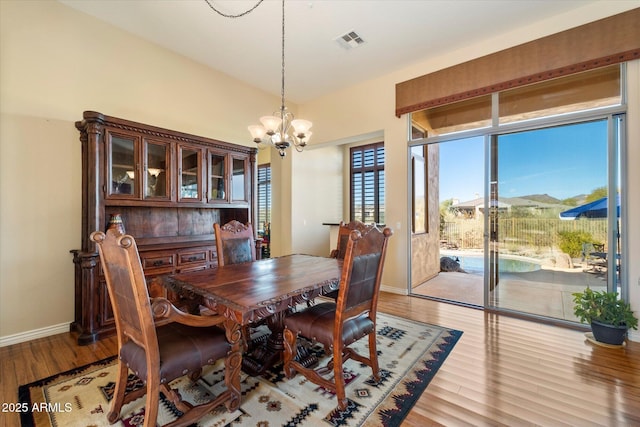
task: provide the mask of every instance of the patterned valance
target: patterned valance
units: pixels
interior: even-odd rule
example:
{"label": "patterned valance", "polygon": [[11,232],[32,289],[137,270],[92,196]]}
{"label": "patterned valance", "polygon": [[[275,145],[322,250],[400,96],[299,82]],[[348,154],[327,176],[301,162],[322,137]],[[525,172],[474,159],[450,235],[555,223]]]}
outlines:
{"label": "patterned valance", "polygon": [[396,85],[396,116],[436,106],[447,104],[506,89],[525,85],[617,63],[640,59],[640,7],[632,10],[542,38],[438,71],[400,83]]}

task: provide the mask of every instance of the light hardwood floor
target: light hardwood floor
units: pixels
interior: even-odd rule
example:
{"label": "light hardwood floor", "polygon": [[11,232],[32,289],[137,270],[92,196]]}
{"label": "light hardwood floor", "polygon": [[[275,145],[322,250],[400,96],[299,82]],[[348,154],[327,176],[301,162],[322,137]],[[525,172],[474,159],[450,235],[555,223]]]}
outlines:
{"label": "light hardwood floor", "polygon": [[[640,343],[630,342],[622,349],[608,349],[587,343],[582,332],[419,298],[382,293],[379,311],[464,331],[462,337],[405,420],[403,426],[460,425],[479,426],[640,426]],[[17,402],[17,386],[115,354],[117,345],[113,338],[88,346],[76,346],[72,334],[62,334],[0,349],[1,402]],[[0,425],[10,427],[19,426],[18,415],[0,413]]]}

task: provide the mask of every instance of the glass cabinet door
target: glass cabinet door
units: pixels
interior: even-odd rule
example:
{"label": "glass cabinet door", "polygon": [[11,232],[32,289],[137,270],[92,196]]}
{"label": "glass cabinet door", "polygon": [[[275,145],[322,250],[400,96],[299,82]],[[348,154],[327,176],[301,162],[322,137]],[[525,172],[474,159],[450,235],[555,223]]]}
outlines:
{"label": "glass cabinet door", "polygon": [[209,193],[208,197],[210,202],[221,201],[227,200],[226,175],[226,155],[218,153],[209,152]]}
{"label": "glass cabinet door", "polygon": [[179,146],[178,152],[179,156],[178,162],[179,170],[178,174],[179,176],[178,194],[180,202],[189,200],[198,201],[202,200],[201,183],[201,151],[200,149],[183,146]]}
{"label": "glass cabinet door", "polygon": [[122,134],[118,134],[107,131],[107,150],[108,176],[106,177],[107,185],[107,197],[126,198],[133,197],[137,197],[138,193],[137,189],[138,175],[136,171],[136,149],[138,145],[138,137]]}
{"label": "glass cabinet door", "polygon": [[232,157],[232,201],[247,201],[248,199],[247,195],[248,193],[247,185],[248,181],[247,165],[248,163],[246,158],[242,158]]}
{"label": "glass cabinet door", "polygon": [[170,199],[171,192],[170,183],[170,170],[172,157],[170,144],[166,142],[145,140],[144,159],[144,197],[158,199]]}

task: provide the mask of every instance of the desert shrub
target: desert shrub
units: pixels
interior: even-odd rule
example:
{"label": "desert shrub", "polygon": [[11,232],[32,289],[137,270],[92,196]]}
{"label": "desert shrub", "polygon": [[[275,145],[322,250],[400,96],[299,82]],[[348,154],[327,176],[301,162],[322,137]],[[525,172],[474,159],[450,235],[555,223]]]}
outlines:
{"label": "desert shrub", "polygon": [[582,245],[585,243],[593,243],[594,241],[593,237],[590,233],[582,231],[560,231],[558,234],[558,245],[561,251],[569,255],[573,258],[581,257],[582,253]]}

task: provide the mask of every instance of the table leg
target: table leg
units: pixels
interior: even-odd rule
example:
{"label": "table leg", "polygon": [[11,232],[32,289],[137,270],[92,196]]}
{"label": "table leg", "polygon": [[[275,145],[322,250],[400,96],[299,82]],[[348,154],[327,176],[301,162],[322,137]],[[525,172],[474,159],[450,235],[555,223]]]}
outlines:
{"label": "table leg", "polygon": [[225,360],[225,384],[230,395],[230,399],[226,403],[227,410],[232,412],[238,409],[241,403],[241,388],[240,383],[242,359],[242,332],[239,324],[231,320],[227,319],[224,323],[226,337],[231,345],[231,350]]}
{"label": "table leg", "polygon": [[[242,369],[248,374],[254,376],[260,376],[273,366],[282,360],[284,348],[284,320],[288,312],[286,310],[275,314],[267,319],[267,325],[271,332],[266,339],[262,337],[251,343],[249,351],[244,356],[242,360]],[[296,360],[306,367],[311,367],[318,363],[317,357],[313,354],[304,346],[298,344],[298,350]]]}
{"label": "table leg", "polygon": [[286,310],[274,314],[266,319],[267,325],[271,332],[268,336],[266,340],[263,339],[250,344],[250,348],[243,358],[242,363],[243,370],[250,375],[255,376],[261,375],[281,360],[282,354],[284,347],[283,333],[284,325],[284,319],[286,315]]}

